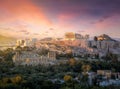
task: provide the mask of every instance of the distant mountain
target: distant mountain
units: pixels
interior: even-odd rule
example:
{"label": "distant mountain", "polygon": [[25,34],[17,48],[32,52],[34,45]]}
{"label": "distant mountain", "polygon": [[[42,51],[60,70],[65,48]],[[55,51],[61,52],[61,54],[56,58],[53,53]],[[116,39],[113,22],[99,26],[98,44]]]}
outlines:
{"label": "distant mountain", "polygon": [[48,41],[59,40],[64,39],[62,38],[55,38],[51,37],[47,37],[40,40],[41,41]]}
{"label": "distant mountain", "polygon": [[120,41],[120,38],[114,38],[115,40]]}
{"label": "distant mountain", "polygon": [[46,37],[46,38],[41,39],[41,41],[50,41],[54,38],[50,37]]}
{"label": "distant mountain", "polygon": [[98,41],[99,40],[103,40],[110,41],[117,41],[111,38],[111,37],[106,34],[101,34],[103,35],[97,36]]}
{"label": "distant mountain", "polygon": [[12,37],[8,37],[1,35],[0,36],[0,44],[11,43],[16,41],[16,39]]}

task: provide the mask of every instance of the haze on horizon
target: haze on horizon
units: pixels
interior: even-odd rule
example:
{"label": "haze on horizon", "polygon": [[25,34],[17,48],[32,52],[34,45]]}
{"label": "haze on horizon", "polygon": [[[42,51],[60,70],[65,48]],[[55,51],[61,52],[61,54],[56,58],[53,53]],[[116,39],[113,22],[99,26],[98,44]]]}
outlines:
{"label": "haze on horizon", "polygon": [[75,32],[83,34],[90,34],[90,36],[100,35],[103,34],[107,34],[115,38],[120,38],[120,0],[0,0],[0,34],[5,36],[20,37],[51,37],[49,36],[56,37],[61,37],[63,36],[65,32]]}

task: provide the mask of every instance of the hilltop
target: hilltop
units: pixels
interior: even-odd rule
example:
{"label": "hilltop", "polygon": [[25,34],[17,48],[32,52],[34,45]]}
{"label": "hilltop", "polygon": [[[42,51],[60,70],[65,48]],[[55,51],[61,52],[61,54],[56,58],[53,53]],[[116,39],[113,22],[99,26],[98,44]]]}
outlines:
{"label": "hilltop", "polygon": [[11,43],[16,41],[16,39],[12,37],[8,37],[6,36],[0,35],[0,44]]}
{"label": "hilltop", "polygon": [[111,37],[106,34],[101,34],[103,35],[97,36],[98,41],[99,40],[103,40],[110,41],[117,41],[111,38]]}

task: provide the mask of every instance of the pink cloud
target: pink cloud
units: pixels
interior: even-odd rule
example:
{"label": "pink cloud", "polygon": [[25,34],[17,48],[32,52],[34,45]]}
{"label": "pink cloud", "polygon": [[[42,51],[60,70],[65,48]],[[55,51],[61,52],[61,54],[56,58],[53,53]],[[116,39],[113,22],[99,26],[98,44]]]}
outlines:
{"label": "pink cloud", "polygon": [[44,11],[43,11],[32,3],[32,2],[29,1],[31,0],[2,0],[0,4],[0,12],[2,9],[3,14],[5,14],[4,16],[2,15],[4,18],[0,18],[0,19],[4,19],[2,20],[6,22],[8,21],[9,22],[17,20],[20,20],[30,22],[35,24],[39,24],[48,25],[48,26],[52,24],[53,23],[49,20],[48,19],[44,13]]}
{"label": "pink cloud", "polygon": [[94,24],[89,28],[88,28],[86,32],[87,32],[92,35],[97,35],[104,34],[104,33],[112,36],[113,37],[119,37],[120,35],[119,36],[120,31],[119,33],[120,24],[118,23],[120,23],[120,19],[117,18],[119,18],[119,14],[118,16],[117,14],[109,18],[105,19],[103,20],[105,21],[100,22],[102,21],[99,21]]}
{"label": "pink cloud", "polygon": [[104,21],[100,21],[96,22],[95,26],[99,28],[100,29],[109,28],[113,27],[114,28],[117,26],[119,26],[120,20],[119,18],[118,20],[119,16],[119,15],[116,14],[116,15],[109,17],[111,18],[104,19]]}

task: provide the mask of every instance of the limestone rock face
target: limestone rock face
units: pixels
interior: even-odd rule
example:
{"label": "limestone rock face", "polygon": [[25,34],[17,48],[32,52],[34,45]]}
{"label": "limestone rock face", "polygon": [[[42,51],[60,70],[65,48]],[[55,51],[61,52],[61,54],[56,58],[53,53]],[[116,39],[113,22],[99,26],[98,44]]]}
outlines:
{"label": "limestone rock face", "polygon": [[109,36],[105,34],[103,34],[97,37],[98,40],[102,40],[103,42],[103,40],[110,41],[116,41]]}

